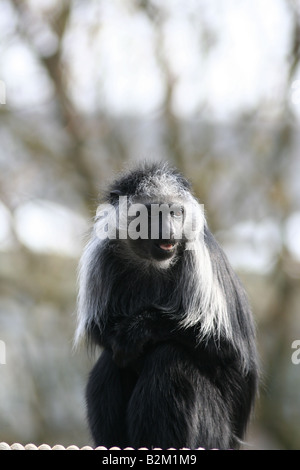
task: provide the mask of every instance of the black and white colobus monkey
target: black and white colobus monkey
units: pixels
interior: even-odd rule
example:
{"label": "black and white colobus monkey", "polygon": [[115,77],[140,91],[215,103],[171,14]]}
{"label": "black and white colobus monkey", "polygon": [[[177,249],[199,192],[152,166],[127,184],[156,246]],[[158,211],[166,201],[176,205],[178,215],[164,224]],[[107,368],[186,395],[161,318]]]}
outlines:
{"label": "black and white colobus monkey", "polygon": [[[86,391],[89,427],[96,445],[145,447],[238,448],[243,437],[255,399],[258,375],[254,331],[250,309],[243,289],[221,249],[208,228],[200,205],[192,194],[189,183],[178,171],[163,164],[143,165],[119,177],[109,188],[95,222],[91,238],[83,254],[80,266],[77,341],[83,336],[104,350],[91,372]],[[198,211],[198,224],[192,234],[178,231],[179,225],[184,229],[190,209]],[[158,210],[162,205],[171,209],[163,218]],[[146,208],[146,219],[141,220],[142,206]],[[157,224],[154,238],[149,227],[154,228],[156,219]],[[141,221],[149,222],[145,231],[141,226]],[[127,210],[125,219],[121,213],[121,206]],[[164,232],[166,226],[170,229],[167,238]]]}

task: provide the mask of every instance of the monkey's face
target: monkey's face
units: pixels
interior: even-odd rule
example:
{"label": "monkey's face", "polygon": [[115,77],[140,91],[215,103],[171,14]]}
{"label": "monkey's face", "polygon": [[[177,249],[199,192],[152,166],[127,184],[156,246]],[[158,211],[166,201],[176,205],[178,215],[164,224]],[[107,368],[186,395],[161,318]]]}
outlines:
{"label": "monkey's face", "polygon": [[178,173],[155,167],[134,172],[124,176],[112,184],[106,197],[107,203],[99,206],[96,219],[96,234],[101,240],[109,238],[118,249],[119,253],[128,260],[146,262],[145,266],[151,264],[158,268],[166,269],[179,259],[181,253],[186,249],[192,249],[193,243],[200,236],[205,220],[201,207],[189,190],[189,184]]}
{"label": "monkey's face", "polygon": [[161,204],[153,203],[151,204],[141,204],[136,213],[136,217],[131,216],[128,220],[128,242],[130,247],[134,254],[140,258],[150,261],[163,264],[161,267],[170,264],[162,262],[169,262],[175,258],[184,243],[183,233],[184,213],[184,207],[179,204]]}

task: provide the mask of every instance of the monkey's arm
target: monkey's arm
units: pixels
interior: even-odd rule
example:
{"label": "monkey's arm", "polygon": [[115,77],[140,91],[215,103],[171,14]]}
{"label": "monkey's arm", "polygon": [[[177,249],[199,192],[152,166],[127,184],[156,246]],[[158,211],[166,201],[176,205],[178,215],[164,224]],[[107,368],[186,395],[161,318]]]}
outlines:
{"label": "monkey's arm", "polygon": [[140,357],[148,344],[156,339],[162,338],[162,334],[157,335],[159,331],[157,327],[153,328],[155,324],[153,319],[149,320],[151,316],[148,311],[143,313],[129,317],[122,315],[114,315],[109,317],[104,325],[99,325],[95,322],[91,323],[89,327],[88,334],[92,342],[112,353],[114,362],[121,367],[125,367]]}
{"label": "monkey's arm", "polygon": [[167,342],[171,342],[182,347],[197,361],[211,361],[213,357],[219,357],[220,349],[222,350],[222,360],[228,363],[234,360],[235,354],[228,342],[222,339],[215,341],[213,337],[202,342],[199,338],[199,331],[196,325],[188,328],[180,326],[180,314],[171,315],[156,308],[150,308],[137,314],[130,316],[119,315],[117,316],[110,316],[105,325],[105,327],[100,329],[96,324],[93,324],[89,332],[92,340],[100,346],[112,352],[114,362],[120,367],[124,367],[132,365],[139,361],[150,348],[160,343]]}
{"label": "monkey's arm", "polygon": [[213,338],[208,338],[204,341],[199,340],[199,332],[196,326],[187,328],[181,327],[178,318],[156,309],[150,309],[132,317],[124,317],[115,323],[106,339],[116,364],[121,367],[126,367],[142,357],[150,348],[157,344],[165,342],[171,342],[182,347],[197,361],[205,362],[210,361],[214,358],[218,361],[222,349],[222,362],[230,363],[235,360],[236,355],[231,346],[227,341],[221,338],[217,341]]}
{"label": "monkey's arm", "polygon": [[121,367],[125,367],[140,358],[144,353],[148,347],[156,342],[161,341],[167,337],[166,332],[168,328],[165,326],[166,321],[161,319],[158,322],[156,312],[144,311],[132,317],[125,317],[116,322],[113,329],[109,333],[106,339],[108,342],[112,351],[114,361]]}
{"label": "monkey's arm", "polygon": [[153,309],[144,311],[137,315],[130,317],[126,317],[121,320],[116,322],[114,326],[106,337],[106,341],[112,351],[114,360],[120,367],[124,367],[138,359],[152,346],[159,343],[170,341],[180,344],[193,353],[197,348],[197,336],[195,332],[190,329],[189,330],[178,327],[178,320],[160,311]]}

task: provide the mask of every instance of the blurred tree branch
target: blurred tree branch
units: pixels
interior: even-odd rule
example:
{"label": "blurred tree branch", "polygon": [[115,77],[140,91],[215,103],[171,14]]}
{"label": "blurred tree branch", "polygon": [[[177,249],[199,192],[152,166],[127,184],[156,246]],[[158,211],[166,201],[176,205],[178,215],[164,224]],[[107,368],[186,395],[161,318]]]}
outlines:
{"label": "blurred tree branch", "polygon": [[293,27],[291,38],[291,50],[289,58],[290,60],[289,79],[292,80],[298,68],[300,59],[300,11],[299,2],[294,0],[287,0],[292,15]]}
{"label": "blurred tree branch", "polygon": [[164,38],[163,29],[165,18],[163,8],[158,7],[149,0],[136,0],[135,4],[138,9],[143,12],[151,23],[155,34],[155,47],[157,62],[161,70],[163,79],[165,84],[165,98],[163,106],[163,115],[166,128],[165,134],[166,146],[170,151],[171,156],[176,166],[178,166],[183,172],[185,167],[185,161],[184,157],[185,153],[182,147],[181,136],[181,127],[179,119],[175,115],[172,108],[177,79],[172,72],[164,51]]}
{"label": "blurred tree branch", "polygon": [[64,67],[62,53],[62,48],[64,36],[68,23],[72,6],[72,0],[65,0],[61,2],[60,7],[51,23],[51,28],[53,28],[58,38],[58,46],[56,51],[50,56],[44,56],[37,50],[29,28],[28,23],[34,22],[34,18],[30,9],[26,3],[20,0],[11,0],[17,10],[20,27],[20,33],[29,44],[30,48],[35,51],[36,57],[44,67],[55,88],[55,103],[62,126],[70,137],[70,143],[66,153],[63,159],[63,166],[62,170],[67,172],[71,171],[77,176],[77,180],[81,188],[81,192],[84,197],[87,207],[97,198],[99,190],[96,176],[93,170],[88,163],[85,156],[84,145],[86,138],[85,131],[85,127],[82,116],[77,112],[68,96],[66,78],[66,71]]}

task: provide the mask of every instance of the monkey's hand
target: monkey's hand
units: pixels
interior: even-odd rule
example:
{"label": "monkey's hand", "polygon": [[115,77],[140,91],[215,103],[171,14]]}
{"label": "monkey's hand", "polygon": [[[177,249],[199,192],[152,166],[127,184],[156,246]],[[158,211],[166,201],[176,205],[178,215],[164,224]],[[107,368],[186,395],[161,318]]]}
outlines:
{"label": "monkey's hand", "polygon": [[162,319],[162,315],[154,311],[145,311],[140,314],[133,317],[128,317],[117,323],[110,341],[114,360],[119,367],[125,367],[133,363],[140,358],[150,345],[166,339],[170,336],[170,326],[166,321]]}

